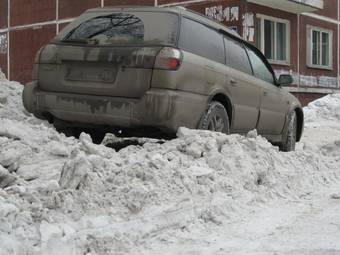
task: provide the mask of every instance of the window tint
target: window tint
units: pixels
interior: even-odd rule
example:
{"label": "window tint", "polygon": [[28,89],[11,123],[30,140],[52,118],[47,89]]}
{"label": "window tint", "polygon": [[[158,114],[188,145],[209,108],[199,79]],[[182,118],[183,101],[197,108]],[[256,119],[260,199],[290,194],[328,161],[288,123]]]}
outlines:
{"label": "window tint", "polygon": [[179,47],[190,52],[210,59],[224,64],[224,55],[223,36],[216,31],[204,25],[183,17],[179,42]]}
{"label": "window tint", "polygon": [[150,43],[156,44],[160,43],[171,44],[176,44],[177,34],[178,15],[165,13],[137,12],[135,13],[113,13],[108,15],[96,16],[81,23],[68,33],[64,39],[65,42],[70,41],[76,41],[86,43],[88,43],[91,39],[99,44],[110,44],[125,43],[129,44]]}
{"label": "window tint", "polygon": [[255,77],[256,77],[263,80],[268,82],[274,84],[274,79],[273,75],[261,58],[260,58],[254,50],[247,48],[247,50],[253,69]]}
{"label": "window tint", "polygon": [[230,38],[224,38],[226,50],[226,64],[230,67],[235,69],[246,73],[252,75],[252,71],[246,51],[242,43],[239,42]]}

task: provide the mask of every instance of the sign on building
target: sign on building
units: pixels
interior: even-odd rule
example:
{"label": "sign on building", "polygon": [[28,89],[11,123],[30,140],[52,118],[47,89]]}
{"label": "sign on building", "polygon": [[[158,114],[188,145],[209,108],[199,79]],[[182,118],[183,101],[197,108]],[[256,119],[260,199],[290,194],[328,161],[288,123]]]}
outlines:
{"label": "sign on building", "polygon": [[246,40],[250,42],[254,42],[255,26],[254,18],[254,14],[252,13],[244,13],[246,14],[242,15],[243,35],[244,40]]}
{"label": "sign on building", "polygon": [[205,15],[209,17],[217,20],[220,22],[226,21],[227,22],[234,21],[238,21],[239,19],[239,8],[238,6],[230,7],[223,8],[222,4],[217,6],[207,7],[205,10]]}

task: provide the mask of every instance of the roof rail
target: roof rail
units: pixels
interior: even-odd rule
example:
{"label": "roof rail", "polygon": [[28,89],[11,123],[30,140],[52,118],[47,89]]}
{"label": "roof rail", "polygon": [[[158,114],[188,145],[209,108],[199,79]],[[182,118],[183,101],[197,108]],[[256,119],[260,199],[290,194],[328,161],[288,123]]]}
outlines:
{"label": "roof rail", "polygon": [[188,9],[186,7],[182,6],[176,6],[172,7],[175,8],[188,11]]}

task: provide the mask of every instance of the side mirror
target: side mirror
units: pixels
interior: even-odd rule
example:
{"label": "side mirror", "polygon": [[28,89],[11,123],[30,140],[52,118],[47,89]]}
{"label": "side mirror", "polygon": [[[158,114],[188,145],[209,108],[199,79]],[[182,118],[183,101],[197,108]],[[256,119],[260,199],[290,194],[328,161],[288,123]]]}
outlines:
{"label": "side mirror", "polygon": [[278,85],[283,86],[287,86],[293,83],[293,77],[291,75],[287,74],[284,74],[280,75],[278,82]]}

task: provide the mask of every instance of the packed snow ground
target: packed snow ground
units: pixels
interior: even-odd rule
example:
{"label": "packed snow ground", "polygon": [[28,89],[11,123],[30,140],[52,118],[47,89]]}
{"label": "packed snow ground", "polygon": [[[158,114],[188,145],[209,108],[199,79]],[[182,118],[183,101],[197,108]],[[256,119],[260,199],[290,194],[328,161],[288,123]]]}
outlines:
{"label": "packed snow ground", "polygon": [[306,127],[302,142],[298,144],[296,152],[283,153],[252,131],[245,137],[238,135],[226,135],[203,131],[194,131],[182,128],[178,132],[178,138],[159,145],[150,139],[142,146],[130,146],[117,152],[110,148],[92,143],[90,136],[83,133],[79,139],[68,138],[58,132],[46,122],[38,120],[24,110],[21,102],[22,84],[7,81],[0,71],[0,254],[68,254],[72,255],[133,254],[184,254],[188,255],[205,254],[340,254],[340,95],[331,95],[315,102],[305,109]]}

